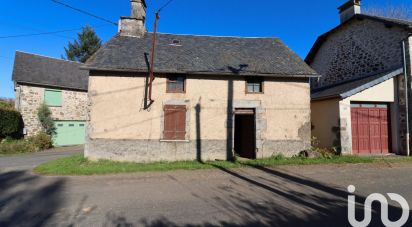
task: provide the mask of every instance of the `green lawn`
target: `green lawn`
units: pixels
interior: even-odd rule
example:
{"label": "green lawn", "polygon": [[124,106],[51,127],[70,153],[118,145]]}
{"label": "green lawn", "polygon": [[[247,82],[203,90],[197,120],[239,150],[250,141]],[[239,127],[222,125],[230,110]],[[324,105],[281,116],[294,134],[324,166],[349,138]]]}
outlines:
{"label": "green lawn", "polygon": [[399,162],[412,161],[412,158],[402,157],[369,157],[347,156],[338,156],[330,158],[317,158],[311,159],[298,157],[292,158],[275,157],[266,159],[230,162],[224,161],[214,161],[202,163],[195,161],[161,162],[147,164],[129,163],[124,163],[109,161],[103,161],[93,162],[89,161],[81,155],[72,156],[45,163],[35,168],[34,172],[41,174],[52,175],[87,175],[102,174],[125,173],[137,172],[160,171],[185,170],[191,170],[217,168],[237,168],[251,166],[272,167],[282,165],[303,165],[326,164],[343,164],[389,162]]}

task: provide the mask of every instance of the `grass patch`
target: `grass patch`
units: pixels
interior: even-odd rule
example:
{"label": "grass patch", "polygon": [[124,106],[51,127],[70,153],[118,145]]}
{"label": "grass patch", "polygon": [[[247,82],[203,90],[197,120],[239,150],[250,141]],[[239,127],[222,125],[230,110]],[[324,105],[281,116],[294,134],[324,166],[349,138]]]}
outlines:
{"label": "grass patch", "polygon": [[412,161],[412,158],[400,157],[370,157],[348,156],[338,156],[330,158],[317,158],[311,159],[299,157],[289,158],[278,156],[266,159],[239,161],[232,162],[224,161],[213,161],[202,163],[195,161],[160,162],[146,164],[117,162],[101,160],[103,161],[93,162],[88,160],[81,155],[74,155],[72,156],[63,158],[53,161],[45,163],[35,168],[34,171],[37,173],[49,175],[95,175],[138,172],[161,171],[184,170],[192,170],[216,168],[237,168],[250,166],[271,167],[283,165],[304,165],[327,164],[347,164],[366,163],[389,162],[395,162]]}

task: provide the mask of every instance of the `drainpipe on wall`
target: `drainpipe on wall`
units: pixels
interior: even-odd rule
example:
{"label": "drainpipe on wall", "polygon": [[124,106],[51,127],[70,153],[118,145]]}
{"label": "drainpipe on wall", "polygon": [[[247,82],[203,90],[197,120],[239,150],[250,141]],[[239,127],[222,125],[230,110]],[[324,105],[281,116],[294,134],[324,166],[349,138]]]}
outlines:
{"label": "drainpipe on wall", "polygon": [[404,79],[405,99],[405,105],[406,111],[405,109],[406,115],[406,148],[407,156],[410,156],[410,140],[409,133],[410,135],[409,124],[409,109],[408,90],[408,77],[407,70],[406,53],[406,49],[405,40],[402,41],[403,61]]}

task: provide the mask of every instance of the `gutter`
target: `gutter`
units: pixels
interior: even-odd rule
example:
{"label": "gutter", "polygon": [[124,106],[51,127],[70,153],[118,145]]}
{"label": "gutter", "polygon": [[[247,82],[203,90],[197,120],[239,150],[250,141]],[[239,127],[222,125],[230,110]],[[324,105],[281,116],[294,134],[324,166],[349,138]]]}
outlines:
{"label": "gutter", "polygon": [[[406,58],[406,49],[405,40],[402,40],[402,46],[403,58],[404,76],[404,80],[405,98],[405,102],[406,122],[406,148],[407,156],[410,156],[410,137],[409,118],[409,112],[408,85],[407,65]],[[409,39],[410,36],[409,35],[407,39]]]}
{"label": "gutter", "polygon": [[[158,71],[154,73],[159,74],[177,74],[200,75],[209,75],[220,76],[224,75],[233,76],[257,76],[268,77],[289,78],[316,78],[321,77],[320,75],[316,74],[282,74],[260,73],[255,73],[251,72],[246,74],[237,74],[228,72],[198,71],[168,71],[164,70],[166,71]],[[147,70],[134,69],[108,68],[85,67],[82,67],[81,70],[98,71],[108,72],[131,73],[147,73]]]}
{"label": "gutter", "polygon": [[87,92],[88,90],[89,89],[77,88],[66,86],[65,87],[56,85],[52,85],[45,83],[41,83],[29,82],[21,80],[17,81],[14,82],[18,85],[34,86],[37,87],[43,87],[54,88],[64,90],[71,90],[81,92]]}

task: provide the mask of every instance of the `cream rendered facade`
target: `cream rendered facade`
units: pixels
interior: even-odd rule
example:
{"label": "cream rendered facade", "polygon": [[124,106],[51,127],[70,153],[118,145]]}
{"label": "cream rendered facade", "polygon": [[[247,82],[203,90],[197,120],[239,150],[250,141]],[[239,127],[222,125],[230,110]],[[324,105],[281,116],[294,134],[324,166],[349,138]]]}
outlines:
{"label": "cream rendered facade", "polygon": [[[245,94],[245,77],[229,75],[214,76],[206,75],[187,75],[185,94],[166,93],[166,77],[162,75],[157,76],[153,86],[153,96],[154,102],[149,109],[144,109],[145,86],[145,75],[131,74],[118,76],[114,73],[92,72],[89,78],[89,112],[88,137],[85,150],[85,156],[92,160],[107,159],[122,161],[148,162],[153,161],[193,160],[201,158],[203,160],[226,160],[233,152],[233,114],[236,108],[251,108],[255,110],[256,116],[256,158],[269,157],[276,154],[283,154],[287,156],[292,156],[310,147],[311,128],[310,123],[310,88],[307,78],[264,78],[264,94]],[[168,104],[179,105],[185,105],[187,109],[186,118],[186,136],[184,141],[163,141],[163,107]]]}
{"label": "cream rendered facade", "polygon": [[312,127],[313,125],[312,135],[320,140],[320,145],[325,148],[340,147],[343,154],[352,154],[352,135],[351,112],[351,103],[354,102],[379,103],[385,103],[389,104],[390,114],[391,118],[390,122],[391,130],[391,151],[394,153],[400,153],[399,140],[399,107],[396,101],[398,99],[397,82],[400,78],[400,76],[392,78],[372,87],[346,98],[342,99],[334,98],[335,99],[313,100],[311,105],[312,111]]}

